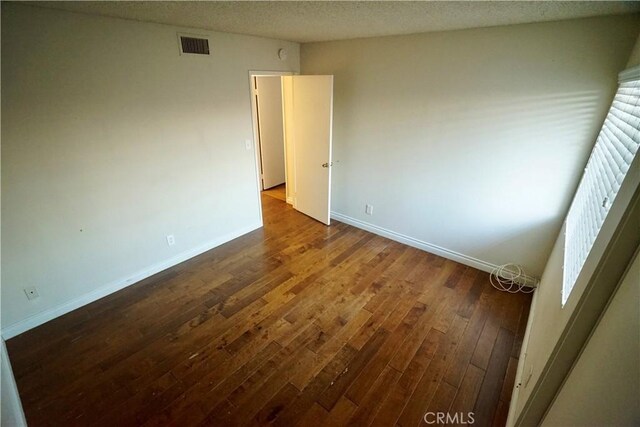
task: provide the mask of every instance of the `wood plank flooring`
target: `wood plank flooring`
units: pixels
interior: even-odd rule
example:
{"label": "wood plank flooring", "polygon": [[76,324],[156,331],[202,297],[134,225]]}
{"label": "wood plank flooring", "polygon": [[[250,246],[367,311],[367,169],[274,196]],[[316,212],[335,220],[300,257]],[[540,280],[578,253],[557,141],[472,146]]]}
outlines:
{"label": "wood plank flooring", "polygon": [[262,194],[275,198],[282,201],[286,201],[286,184],[281,184],[281,185],[265,190],[263,190]]}
{"label": "wood plank flooring", "polygon": [[501,293],[492,288],[485,273],[337,222],[327,227],[306,217],[279,200],[263,195],[264,227],[195,258],[12,339],[7,344],[29,426],[100,426],[298,425],[419,426],[426,412],[475,412],[475,426],[504,425],[529,308],[530,295]]}

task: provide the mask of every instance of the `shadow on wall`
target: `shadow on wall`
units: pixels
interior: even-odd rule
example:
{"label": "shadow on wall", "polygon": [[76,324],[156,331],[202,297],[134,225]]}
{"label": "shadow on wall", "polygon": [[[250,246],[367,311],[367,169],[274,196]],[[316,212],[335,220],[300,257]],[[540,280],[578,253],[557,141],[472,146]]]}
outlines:
{"label": "shadow on wall", "polygon": [[[371,94],[374,98],[403,100],[361,105],[354,121],[349,113],[336,122],[335,158],[341,160],[336,172],[335,199],[336,210],[343,213],[355,212],[358,216],[364,203],[376,204],[376,225],[495,264],[514,262],[524,264],[533,275],[540,275],[566,213],[581,172],[601,125],[608,92],[595,90],[548,94],[527,94],[524,87],[519,94],[504,92],[469,92],[464,100],[452,98],[442,89],[427,99],[410,95],[390,97],[383,91]],[[339,97],[336,112],[346,110]],[[368,195],[363,195],[363,188],[376,189]],[[363,134],[367,136],[367,144],[362,144]]]}
{"label": "shadow on wall", "polygon": [[[553,219],[549,219],[535,223],[530,223],[520,228],[512,227],[508,233],[501,234],[500,238],[492,241],[482,241],[483,244],[474,245],[474,250],[480,253],[495,252],[505,253],[505,259],[510,259],[523,255],[518,252],[520,247],[526,248],[531,247],[540,248],[536,257],[531,259],[534,265],[546,265],[550,253],[559,230],[554,227],[558,222]],[[535,271],[529,270],[525,267],[527,273],[540,278],[541,274]]]}

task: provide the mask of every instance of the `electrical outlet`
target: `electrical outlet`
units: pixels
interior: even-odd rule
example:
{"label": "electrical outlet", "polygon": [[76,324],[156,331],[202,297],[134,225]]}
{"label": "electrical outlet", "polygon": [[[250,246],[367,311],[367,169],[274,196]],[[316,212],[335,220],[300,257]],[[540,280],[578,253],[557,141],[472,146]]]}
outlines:
{"label": "electrical outlet", "polygon": [[34,287],[27,287],[29,288],[25,288],[24,291],[28,299],[29,300],[33,300],[39,297],[39,294],[36,288]]}
{"label": "electrical outlet", "polygon": [[373,206],[369,204],[366,204],[365,207],[365,214],[369,215],[373,215]]}
{"label": "electrical outlet", "polygon": [[166,237],[167,243],[169,246],[173,246],[175,243],[175,239],[174,235],[167,235]]}

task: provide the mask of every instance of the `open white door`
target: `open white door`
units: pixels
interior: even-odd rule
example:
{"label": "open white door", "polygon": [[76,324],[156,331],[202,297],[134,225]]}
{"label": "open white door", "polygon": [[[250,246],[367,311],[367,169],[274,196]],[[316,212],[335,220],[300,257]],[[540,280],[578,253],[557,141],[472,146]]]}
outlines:
{"label": "open white door", "polygon": [[263,189],[267,189],[285,183],[285,167],[282,98],[281,76],[256,76],[258,128]]}
{"label": "open white door", "polygon": [[294,208],[299,211],[329,226],[330,220],[332,136],[333,94],[333,76],[323,75],[321,76],[293,76],[293,98],[292,103],[294,143],[295,176],[296,196]]}

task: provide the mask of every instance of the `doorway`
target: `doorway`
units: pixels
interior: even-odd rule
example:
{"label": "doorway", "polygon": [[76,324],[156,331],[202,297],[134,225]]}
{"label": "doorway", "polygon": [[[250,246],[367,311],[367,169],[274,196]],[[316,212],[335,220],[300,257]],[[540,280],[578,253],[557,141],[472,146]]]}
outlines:
{"label": "doorway", "polygon": [[333,97],[333,76],[293,76],[289,73],[279,72],[249,72],[256,159],[256,181],[260,202],[264,196],[281,200],[289,204],[296,210],[329,226],[330,219],[331,152]]}
{"label": "doorway", "polygon": [[261,172],[262,191],[282,186],[286,186],[285,159],[284,120],[282,94],[282,79],[278,76],[254,76],[254,93],[256,98],[257,130]]}
{"label": "doorway", "polygon": [[258,192],[260,201],[265,196],[293,205],[292,196],[287,194],[291,189],[292,181],[290,177],[292,173],[286,169],[291,169],[292,155],[287,156],[285,112],[283,85],[283,77],[292,75],[291,73],[281,72],[257,72],[250,72],[252,117],[254,134],[254,144],[256,156],[256,167]]}

